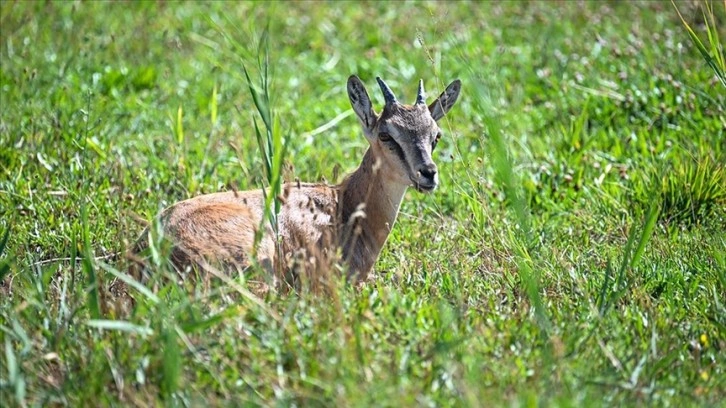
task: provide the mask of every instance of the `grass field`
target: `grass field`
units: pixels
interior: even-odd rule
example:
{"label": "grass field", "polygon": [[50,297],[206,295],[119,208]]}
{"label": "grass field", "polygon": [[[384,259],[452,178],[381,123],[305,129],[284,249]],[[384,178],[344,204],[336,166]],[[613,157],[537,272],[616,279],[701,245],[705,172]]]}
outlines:
{"label": "grass field", "polygon": [[[212,405],[347,406],[726,406],[726,91],[694,46],[670,2],[322,3],[13,2],[1,1],[0,20],[0,406]],[[462,96],[441,125],[444,135],[434,155],[442,177],[438,191],[426,196],[410,190],[371,280],[358,286],[337,282],[324,292],[268,293],[258,302],[241,294],[239,285],[162,281],[154,287],[130,287],[137,304],[130,312],[116,307],[109,287],[126,269],[122,253],[160,209],[182,199],[220,190],[261,188],[267,182],[252,120],[261,123],[242,68],[257,83],[267,38],[271,108],[288,143],[283,178],[335,182],[357,167],[367,146],[345,92],[346,78],[355,73],[365,82],[379,110],[383,103],[374,78],[381,75],[404,101],[414,101],[418,78],[423,78],[432,97],[454,78],[462,79]],[[679,2],[684,18],[705,39],[700,8]],[[720,37],[725,39],[726,8],[715,2]]]}

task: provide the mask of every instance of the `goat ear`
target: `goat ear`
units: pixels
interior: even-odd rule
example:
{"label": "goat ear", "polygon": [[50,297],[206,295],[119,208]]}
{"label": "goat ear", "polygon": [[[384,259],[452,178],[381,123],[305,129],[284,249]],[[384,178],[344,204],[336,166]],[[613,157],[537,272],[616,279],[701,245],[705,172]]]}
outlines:
{"label": "goat ear", "polygon": [[429,105],[429,110],[434,120],[437,121],[443,117],[451,108],[457,100],[461,89],[461,81],[457,79],[453,81],[439,97],[433,103]]}
{"label": "goat ear", "polygon": [[373,110],[371,101],[364,85],[360,79],[357,76],[353,75],[349,77],[347,84],[347,89],[352,108],[358,117],[362,125],[367,136],[370,134],[375,126],[377,120],[377,116]]}

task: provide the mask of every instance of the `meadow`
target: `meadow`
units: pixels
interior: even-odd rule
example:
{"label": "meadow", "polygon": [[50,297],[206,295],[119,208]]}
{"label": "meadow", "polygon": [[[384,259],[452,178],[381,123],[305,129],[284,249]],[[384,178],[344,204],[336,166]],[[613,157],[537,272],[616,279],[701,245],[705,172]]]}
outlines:
{"label": "meadow", "polygon": [[[725,406],[726,382],[726,88],[699,53],[670,2],[150,2],[31,2],[2,0],[0,14],[0,406],[12,406],[643,406]],[[346,94],[345,83],[353,73],[365,81],[377,110],[384,104],[374,78],[379,75],[408,103],[415,99],[418,80],[423,79],[432,98],[454,79],[463,81],[460,100],[440,124],[444,134],[433,157],[440,169],[440,187],[430,195],[409,189],[398,219],[369,280],[356,286],[331,276],[327,290],[272,291],[250,296],[243,279],[205,284],[168,278],[149,286],[129,279],[123,254],[159,211],[174,202],[204,193],[267,186],[269,152],[281,164],[277,175],[285,180],[338,182],[359,164],[367,145]],[[682,2],[679,10],[701,38],[707,38],[700,6]],[[263,116],[269,107],[272,138],[287,147],[265,152]],[[135,305],[119,304],[111,288],[119,280],[126,282]],[[726,4],[713,4],[719,37],[726,38]],[[168,272],[162,244],[151,259],[161,275]]]}

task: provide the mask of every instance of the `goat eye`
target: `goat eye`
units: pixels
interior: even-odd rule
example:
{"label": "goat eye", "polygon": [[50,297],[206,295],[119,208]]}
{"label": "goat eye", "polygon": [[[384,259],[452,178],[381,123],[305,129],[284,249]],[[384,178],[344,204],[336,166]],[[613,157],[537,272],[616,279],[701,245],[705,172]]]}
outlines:
{"label": "goat eye", "polygon": [[392,140],[392,138],[389,133],[388,133],[383,132],[379,133],[379,139],[384,142],[387,142]]}
{"label": "goat eye", "polygon": [[432,150],[435,149],[441,137],[441,133],[437,134],[433,142],[432,143]]}

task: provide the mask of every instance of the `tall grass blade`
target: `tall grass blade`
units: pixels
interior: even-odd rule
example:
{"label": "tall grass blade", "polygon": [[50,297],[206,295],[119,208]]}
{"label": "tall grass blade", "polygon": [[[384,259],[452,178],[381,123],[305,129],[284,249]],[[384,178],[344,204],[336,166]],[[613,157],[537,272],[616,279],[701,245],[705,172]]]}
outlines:
{"label": "tall grass blade", "polygon": [[175,331],[171,327],[166,327],[163,331],[162,337],[163,351],[163,372],[162,389],[166,397],[171,397],[178,389],[181,370],[181,354]]}
{"label": "tall grass blade", "polygon": [[212,128],[213,128],[217,125],[218,107],[217,98],[217,94],[218,92],[216,83],[215,83],[210,101],[210,115]]}
{"label": "tall grass blade", "polygon": [[716,245],[719,247],[710,251],[713,260],[716,266],[716,275],[718,279],[718,283],[720,284],[720,293],[726,293],[726,239],[722,238],[720,241],[720,245]]}
{"label": "tall grass blade", "polygon": [[154,228],[151,228],[148,233],[149,250],[151,255],[152,264],[156,266],[161,266],[163,262],[162,257],[160,251],[160,245],[162,244],[163,236],[163,227],[159,218],[157,218],[153,224]]}
{"label": "tall grass blade", "polygon": [[11,269],[10,268],[10,261],[7,259],[4,259],[0,260],[0,282],[3,282],[5,278],[9,275]]}
{"label": "tall grass blade", "polygon": [[24,406],[26,397],[26,384],[11,343],[9,338],[5,338],[5,353],[7,368],[8,381],[10,386],[14,389],[15,399],[19,406]]}
{"label": "tall grass blade", "polygon": [[265,173],[269,180],[270,175],[272,174],[272,166],[270,154],[268,154],[268,150],[265,149],[266,143],[265,139],[258,125],[257,121],[253,116],[253,123],[257,142],[260,149],[263,157],[263,162]]}
{"label": "tall grass blade", "polygon": [[78,238],[79,232],[77,223],[74,223],[71,238],[71,252],[70,256],[71,268],[71,280],[70,285],[73,289],[75,287],[76,279],[76,266],[78,255]]}
{"label": "tall grass blade", "polygon": [[659,212],[658,205],[654,203],[647,211],[645,218],[644,226],[639,239],[637,247],[630,262],[630,268],[634,268],[638,263],[644,251],[647,244],[652,236],[654,230],[659,216]]}
{"label": "tall grass blade", "polygon": [[613,272],[612,264],[610,259],[608,259],[606,265],[605,274],[603,282],[597,298],[596,299],[596,305],[600,314],[603,315],[607,306],[607,302],[606,299],[608,298]]}
{"label": "tall grass blade", "polygon": [[514,234],[512,240],[517,252],[517,265],[521,281],[527,295],[534,308],[538,324],[543,332],[548,332],[550,328],[550,323],[540,295],[540,275],[532,268],[529,250],[534,244],[535,240],[532,233],[529,211],[521,190],[521,182],[515,177],[512,162],[498,123],[488,116],[484,120],[488,130],[492,145],[492,152],[491,156],[495,169],[497,179],[504,189],[508,204],[513,209],[516,221],[519,228]]}
{"label": "tall grass blade", "polygon": [[[713,5],[710,1],[704,1],[704,7],[702,11],[703,18],[706,26],[709,43],[711,47],[711,52],[717,64],[721,69],[722,71],[726,71],[726,62],[724,59],[723,50],[717,27]],[[726,11],[726,1],[724,4],[724,11]]]}
{"label": "tall grass blade", "polygon": [[175,133],[177,144],[181,145],[184,141],[183,115],[183,109],[181,105],[180,105],[177,112],[175,131]]}
{"label": "tall grass blade", "polygon": [[8,228],[4,230],[2,234],[2,238],[0,240],[0,258],[4,255],[7,243],[8,242],[11,228],[9,225]]}
{"label": "tall grass blade", "polygon": [[82,236],[84,256],[82,260],[83,269],[87,278],[88,292],[88,304],[89,312],[92,318],[97,319],[101,318],[101,311],[99,291],[99,281],[93,263],[93,253],[91,249],[89,226],[87,214],[87,207],[83,204],[81,207]]}
{"label": "tall grass blade", "polygon": [[278,117],[275,116],[272,131],[272,149],[274,160],[272,169],[271,182],[273,190],[277,193],[274,195],[275,215],[277,215],[281,208],[281,202],[277,197],[282,190],[282,174],[284,161],[287,151],[287,145],[284,140]]}
{"label": "tall grass blade", "polygon": [[10,261],[9,256],[3,257],[5,253],[7,244],[9,237],[11,228],[9,224],[6,230],[5,229],[0,240],[0,282],[3,282],[5,278],[10,272]]}
{"label": "tall grass blade", "polygon": [[128,332],[143,335],[152,335],[153,331],[151,328],[137,325],[127,321],[117,320],[90,319],[84,323],[90,327],[104,330]]}
{"label": "tall grass blade", "polygon": [[27,332],[16,318],[11,318],[11,324],[13,332],[17,338],[21,341],[22,345],[22,350],[21,348],[20,352],[22,356],[30,351],[33,344]]}
{"label": "tall grass blade", "polygon": [[258,42],[257,59],[259,78],[259,84],[253,83],[250,73],[244,62],[241,64],[251,97],[264,126],[264,130],[259,125],[257,121],[253,116],[253,123],[256,139],[264,166],[267,184],[267,188],[263,187],[264,201],[264,216],[255,236],[254,248],[257,248],[265,230],[264,223],[269,222],[271,228],[275,235],[275,242],[278,242],[278,228],[277,215],[280,211],[281,205],[278,198],[281,192],[282,182],[282,170],[287,146],[287,142],[282,133],[279,121],[275,116],[271,107],[270,98],[270,86],[271,80],[269,58],[269,34],[266,28],[262,33]]}
{"label": "tall grass blade", "polygon": [[[271,113],[268,105],[261,95],[257,88],[252,81],[250,77],[247,69],[243,63],[243,71],[247,80],[248,84],[248,88],[253,99],[253,102],[265,125],[268,129],[272,127],[271,117]],[[263,92],[267,91],[263,86]],[[266,78],[262,83],[266,83]]]}
{"label": "tall grass blade", "polygon": [[[604,302],[599,309],[602,316],[626,293],[629,288],[625,283],[626,272],[635,268],[640,260],[657,224],[659,212],[657,203],[653,203],[646,213],[642,225],[639,236],[638,231],[634,226],[630,231],[618,272],[618,276],[613,288],[605,291],[609,277],[612,273],[609,260],[606,269],[606,275],[602,293],[604,296]],[[637,246],[633,252],[633,246],[637,239]]]}
{"label": "tall grass blade", "polygon": [[225,319],[236,314],[238,308],[234,306],[226,308],[218,313],[212,315],[206,318],[196,321],[181,324],[181,330],[185,333],[201,332],[221,322]]}
{"label": "tall grass blade", "polygon": [[17,360],[9,337],[5,337],[5,347],[6,367],[8,378],[11,383],[13,383],[16,381],[19,374],[19,368],[18,370]]}
{"label": "tall grass blade", "polygon": [[[723,86],[726,87],[726,61],[723,55],[723,51],[715,22],[714,11],[708,2],[704,1],[706,11],[703,12],[704,18],[704,22],[709,40],[710,51],[704,44],[695,32],[691,26],[685,19],[680,12],[674,0],[671,1],[674,7],[691,40],[701,55],[714,72]],[[709,23],[709,19],[706,15],[707,12],[711,18],[711,23]],[[726,1],[724,7],[726,10]]]}
{"label": "tall grass blade", "polygon": [[632,257],[632,251],[633,245],[635,241],[637,229],[633,226],[630,231],[628,235],[628,239],[622,255],[622,257],[618,271],[617,279],[615,283],[615,288],[616,290],[623,287],[623,284],[625,280],[626,269],[630,266]]}
{"label": "tall grass blade", "polygon": [[499,181],[503,188],[509,204],[514,211],[515,217],[521,232],[520,236],[527,240],[526,245],[528,249],[533,242],[529,241],[532,238],[530,217],[527,209],[527,205],[519,188],[520,184],[515,175],[512,162],[498,123],[493,118],[487,117],[485,121],[491,139],[492,147],[492,160],[495,168],[497,180]]}

